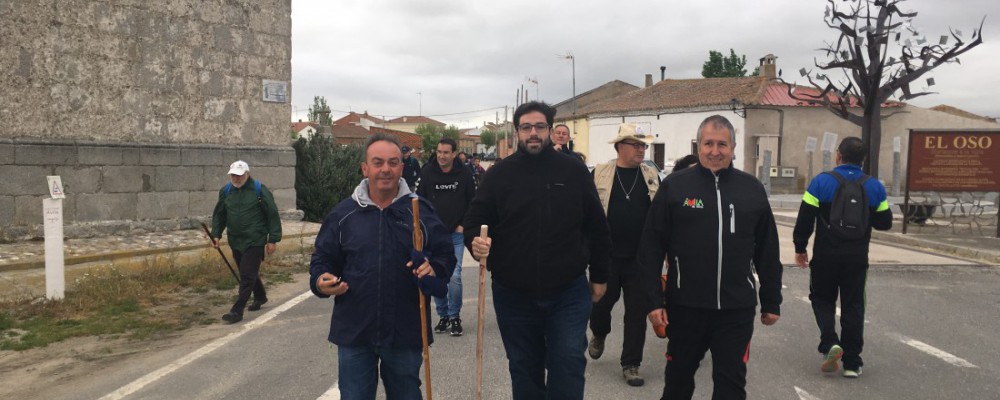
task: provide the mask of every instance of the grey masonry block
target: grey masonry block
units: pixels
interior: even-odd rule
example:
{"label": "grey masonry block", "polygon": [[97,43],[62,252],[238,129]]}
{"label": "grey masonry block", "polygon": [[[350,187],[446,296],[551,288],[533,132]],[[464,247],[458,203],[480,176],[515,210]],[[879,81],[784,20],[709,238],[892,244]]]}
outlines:
{"label": "grey masonry block", "polygon": [[123,158],[123,149],[118,147],[94,146],[82,145],[78,147],[78,160],[81,165],[121,165]]}
{"label": "grey masonry block", "polygon": [[166,166],[155,167],[154,188],[155,192],[168,192],[183,191],[202,190],[205,186],[202,179],[204,167],[188,167]]}
{"label": "grey masonry block", "polygon": [[219,196],[217,191],[199,191],[195,192],[189,192],[189,196],[188,209],[191,216],[208,216],[212,215],[215,206],[218,200]]}
{"label": "grey masonry block", "polygon": [[221,149],[195,148],[181,148],[181,165],[188,166],[206,166],[227,165],[232,162],[222,158],[223,153]]}
{"label": "grey masonry block", "polygon": [[77,163],[77,152],[75,146],[55,145],[51,145],[19,144],[14,146],[14,163],[21,165],[72,165]]}
{"label": "grey masonry block", "polygon": [[14,148],[12,143],[8,141],[0,141],[0,165],[5,164],[10,164],[14,163]]}
{"label": "grey masonry block", "polygon": [[292,210],[296,209],[296,193],[294,189],[275,189],[277,190],[272,190],[272,194],[275,200],[276,205],[278,210]]}
{"label": "grey masonry block", "polygon": [[220,164],[228,167],[231,163],[239,159],[239,153],[237,149],[233,148],[234,149],[223,149],[222,154],[222,160],[223,160]]}
{"label": "grey masonry block", "polygon": [[295,171],[293,167],[260,167],[251,170],[252,176],[259,180],[270,189],[283,189],[294,188],[295,180]]}
{"label": "grey masonry block", "polygon": [[15,217],[15,196],[0,195],[0,226],[8,226],[12,225]]}
{"label": "grey masonry block", "polygon": [[180,148],[160,147],[141,147],[139,153],[139,161],[140,165],[180,165]]}
{"label": "grey masonry block", "polygon": [[61,176],[61,180],[64,186],[64,190],[68,195],[86,193],[95,193],[99,191],[102,171],[100,167],[56,167],[55,171],[56,175]]}
{"label": "grey masonry block", "polygon": [[7,165],[0,165],[0,194],[17,196],[24,195],[37,195],[48,194],[48,190],[46,176],[50,175],[48,168],[37,166]]}
{"label": "grey masonry block", "polygon": [[134,147],[130,146],[122,149],[122,165],[140,165],[140,147]]}
{"label": "grey masonry block", "polygon": [[82,194],[77,196],[76,205],[76,220],[81,222],[96,221],[119,220],[131,220],[136,218],[137,193],[115,193],[113,194]]}
{"label": "grey masonry block", "polygon": [[155,176],[155,169],[152,167],[120,166],[103,167],[102,186],[101,193],[130,193],[143,192],[152,190]]}
{"label": "grey masonry block", "polygon": [[275,166],[280,165],[280,160],[278,155],[278,151],[258,149],[239,149],[239,158],[247,162],[250,166],[252,172],[255,166]]}
{"label": "grey masonry block", "polygon": [[297,158],[296,154],[294,150],[290,150],[286,151],[282,151],[278,152],[278,166],[289,166],[294,167],[296,164]]}
{"label": "grey masonry block", "polygon": [[42,199],[46,196],[15,196],[14,217],[13,225],[18,225],[43,224],[42,211]]}
{"label": "grey masonry block", "polygon": [[189,196],[187,192],[155,192],[153,193],[139,193],[137,196],[138,201],[137,208],[137,219],[143,220],[154,219],[169,219],[185,217],[188,215]]}

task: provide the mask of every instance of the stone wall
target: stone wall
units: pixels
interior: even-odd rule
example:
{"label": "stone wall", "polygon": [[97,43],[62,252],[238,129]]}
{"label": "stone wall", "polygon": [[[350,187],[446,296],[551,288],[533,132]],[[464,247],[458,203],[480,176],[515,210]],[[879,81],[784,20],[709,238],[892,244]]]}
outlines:
{"label": "stone wall", "polygon": [[[192,215],[209,215],[215,191],[226,181],[226,166],[240,157],[250,163],[253,174],[274,190],[280,208],[294,210],[294,152],[289,143],[289,102],[263,102],[263,80],[286,82],[291,85],[291,0],[102,0],[33,0],[29,1],[0,1],[0,69],[6,72],[0,75],[0,176],[0,239],[36,237],[46,175],[62,175],[69,197],[64,203],[66,223],[128,225],[134,230],[136,221],[146,221],[144,228],[175,228]],[[81,233],[68,226],[67,237]]]}

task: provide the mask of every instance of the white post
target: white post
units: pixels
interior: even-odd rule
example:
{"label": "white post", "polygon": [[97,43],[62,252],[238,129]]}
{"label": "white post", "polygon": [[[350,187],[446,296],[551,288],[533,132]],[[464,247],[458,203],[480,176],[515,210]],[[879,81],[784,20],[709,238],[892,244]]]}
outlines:
{"label": "white post", "polygon": [[62,199],[44,198],[43,203],[44,233],[45,263],[45,276],[47,299],[56,300],[64,298],[65,284],[65,275],[63,233],[63,218]]}

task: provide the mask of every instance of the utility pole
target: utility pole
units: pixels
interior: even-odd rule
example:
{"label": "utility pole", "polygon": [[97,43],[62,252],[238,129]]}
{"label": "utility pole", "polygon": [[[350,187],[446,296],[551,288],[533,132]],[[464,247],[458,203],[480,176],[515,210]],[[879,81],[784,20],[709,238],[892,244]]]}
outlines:
{"label": "utility pole", "polygon": [[576,102],[575,79],[575,56],[570,52],[568,50],[566,54],[563,59],[567,59],[571,60],[572,66],[572,93],[573,91],[572,104],[573,134],[576,135],[576,109],[577,111]]}
{"label": "utility pole", "polygon": [[417,93],[419,97],[419,107],[418,116],[422,116],[422,92],[417,92]]}

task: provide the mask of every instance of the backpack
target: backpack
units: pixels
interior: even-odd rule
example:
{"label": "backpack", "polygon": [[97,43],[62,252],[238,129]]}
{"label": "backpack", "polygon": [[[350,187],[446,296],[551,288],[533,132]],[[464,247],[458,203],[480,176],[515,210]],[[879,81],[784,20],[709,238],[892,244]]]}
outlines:
{"label": "backpack", "polygon": [[[262,212],[264,209],[264,205],[262,201],[262,192],[260,180],[254,179],[254,185],[257,198],[258,204],[261,208]],[[224,192],[223,199],[227,198],[233,186],[231,182],[226,184],[224,188]]]}
{"label": "backpack", "polygon": [[831,235],[836,238],[845,241],[857,241],[865,238],[870,228],[870,213],[867,194],[863,184],[872,177],[864,174],[856,181],[848,181],[838,173],[832,172],[825,172],[836,178],[839,184],[831,204],[829,221],[825,223]]}

